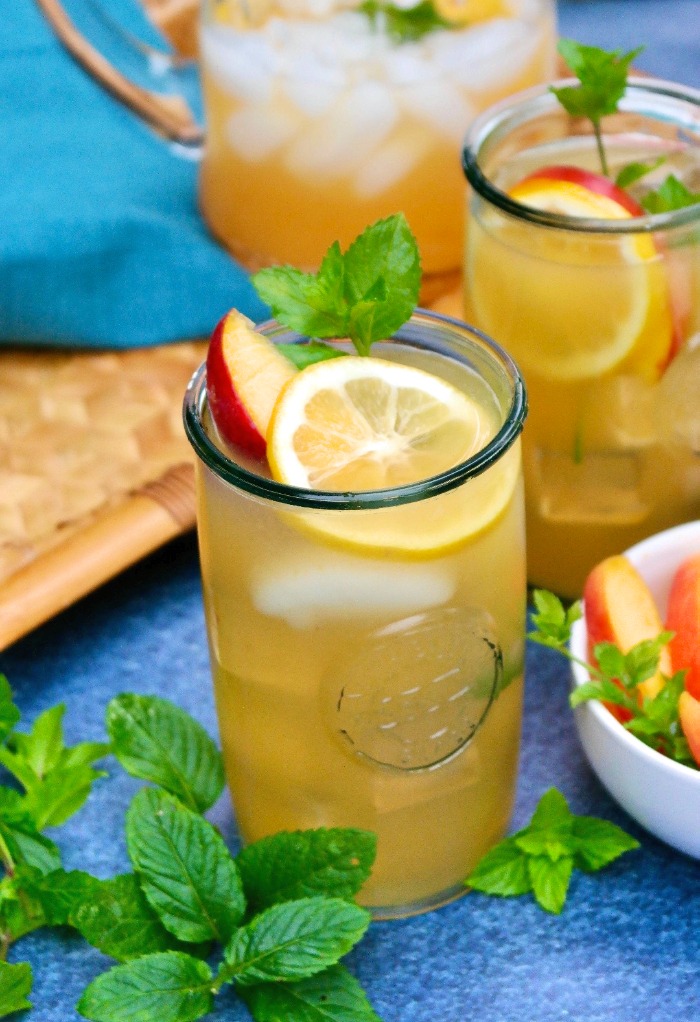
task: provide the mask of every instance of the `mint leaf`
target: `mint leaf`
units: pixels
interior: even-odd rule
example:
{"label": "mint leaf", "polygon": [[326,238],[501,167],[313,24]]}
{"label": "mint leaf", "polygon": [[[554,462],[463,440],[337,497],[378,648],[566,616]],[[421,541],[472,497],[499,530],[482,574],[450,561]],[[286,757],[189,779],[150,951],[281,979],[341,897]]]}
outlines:
{"label": "mint leaf", "polygon": [[634,162],[627,165],[620,170],[615,179],[615,182],[618,187],[625,189],[656,169],[664,163],[668,159],[664,156],[660,156],[654,160],[649,162]]}
{"label": "mint leaf", "polygon": [[139,885],[137,878],[132,874],[124,874],[105,881],[95,881],[88,897],[81,898],[79,903],[71,906],[69,921],[89,943],[103,953],[122,962],[158,952],[176,949],[176,939],[166,930],[149,904]]}
{"label": "mint leaf", "polygon": [[106,723],[114,754],[128,774],[164,788],[190,808],[202,812],[214,805],[224,789],[224,767],[220,751],[201,725],[182,709],[168,700],[153,696],[125,695],[115,696],[107,706]]}
{"label": "mint leaf", "polygon": [[299,370],[317,362],[344,356],[348,353],[318,341],[311,341],[306,343],[283,343],[277,344],[277,349]]}
{"label": "mint leaf", "polygon": [[250,910],[257,911],[276,903],[322,894],[352,899],[369,876],[376,853],[376,835],[369,832],[348,828],[320,828],[315,830],[283,832],[262,839],[245,847],[236,858]]}
{"label": "mint leaf", "polygon": [[4,741],[7,736],[13,729],[20,719],[20,711],[14,703],[13,698],[12,691],[6,677],[0,673],[0,742]]}
{"label": "mint leaf", "polygon": [[559,858],[554,862],[547,856],[528,856],[528,871],[533,893],[539,905],[547,911],[556,914],[560,914],[565,902],[574,864],[572,856]]}
{"label": "mint leaf", "polygon": [[576,840],[575,864],[578,869],[588,872],[597,871],[612,862],[625,852],[639,848],[639,842],[617,826],[608,821],[592,817],[579,816],[574,818],[573,827],[573,835]]}
{"label": "mint leaf", "polygon": [[210,1011],[213,1003],[211,970],[205,962],[180,952],[165,952],[145,956],[123,965],[116,966],[96,978],[85,990],[77,1006],[78,1011],[86,1018],[100,1022],[192,1022]]}
{"label": "mint leaf", "polygon": [[303,335],[316,338],[350,338],[360,354],[368,354],[372,342],[390,337],[410,316],[417,304],[421,278],[420,258],[416,242],[402,213],[368,226],[343,255],[337,242],[330,247],[317,274],[307,274],[289,267],[270,267],[257,272],[252,279],[260,296],[271,308],[277,320]]}
{"label": "mint leaf", "polygon": [[0,883],[0,928],[3,942],[7,945],[42,926],[47,922],[40,902],[25,888],[28,878],[27,873],[31,868],[18,866],[14,875],[5,877]]}
{"label": "mint leaf", "polygon": [[32,1007],[31,1002],[27,999],[32,987],[32,972],[31,967],[28,963],[10,964],[4,961],[0,961],[0,1017]]}
{"label": "mint leaf", "polygon": [[376,27],[380,25],[384,26],[388,34],[398,43],[418,41],[427,34],[438,29],[454,29],[456,26],[439,15],[431,0],[421,0],[415,6],[407,8],[381,0],[364,0],[358,9],[368,16],[372,25]]}
{"label": "mint leaf", "polygon": [[179,803],[171,796],[156,789],[144,789],[135,796],[127,813],[126,830],[128,851],[146,897],[167,930],[183,941],[195,943],[213,939],[226,942],[245,912],[245,901],[237,868],[220,835],[207,820]]}
{"label": "mint leaf", "polygon": [[626,89],[628,69],[633,60],[644,51],[644,46],[625,53],[618,51],[606,51],[599,48],[582,44],[570,39],[561,38],[556,48],[568,67],[579,80],[580,85],[560,88],[550,88],[567,111],[574,116],[584,116],[593,121],[599,121],[603,116],[614,113]]}
{"label": "mint leaf", "polygon": [[250,923],[236,931],[225,950],[225,963],[220,974],[220,982],[234,981],[243,986],[266,982],[298,980],[311,976],[338,962],[364,934],[370,922],[369,912],[355,905],[337,898],[314,897],[296,900],[272,906],[253,919]]}
{"label": "mint leaf", "polygon": [[560,599],[552,593],[545,590],[535,589],[532,595],[535,610],[532,615],[532,622],[535,627],[534,631],[528,633],[528,638],[542,645],[562,651],[567,645],[570,639],[572,626],[582,615],[582,608],[579,600],[566,609]]}
{"label": "mint leaf", "polygon": [[530,829],[545,830],[564,828],[570,832],[573,817],[569,810],[567,802],[562,793],[555,788],[551,788],[541,796],[531,820]]}
{"label": "mint leaf", "polygon": [[25,762],[37,779],[41,779],[58,764],[64,746],[62,721],[65,713],[65,704],[58,704],[40,715],[35,721],[30,733],[14,732],[11,747]]}
{"label": "mint leaf", "polygon": [[652,214],[663,213],[700,203],[700,193],[691,192],[676,176],[671,173],[656,191],[650,191],[642,200],[642,204],[647,211]]}
{"label": "mint leaf", "polygon": [[154,783],[168,791],[191,809],[203,812],[215,803],[223,790],[224,776],[221,754],[205,729],[184,711],[167,700],[158,697],[122,694],[112,700],[107,707],[106,722],[114,753],[125,770],[133,776]]}
{"label": "mint leaf", "polygon": [[480,861],[468,877],[466,882],[468,886],[483,893],[505,897],[522,895],[529,892],[532,886],[527,867],[527,856],[518,846],[513,837],[503,840],[488,852]]}
{"label": "mint leaf", "polygon": [[91,792],[94,781],[107,775],[102,771],[97,771],[83,764],[66,768],[58,767],[52,770],[42,779],[31,786],[27,792],[26,803],[39,831],[48,826],[59,826],[66,822],[84,803]]}
{"label": "mint leaf", "polygon": [[80,904],[92,901],[101,884],[99,880],[87,873],[77,870],[69,872],[59,869],[45,875],[27,880],[23,887],[41,904],[47,924],[54,926],[67,925],[71,920],[72,914]]}
{"label": "mint leaf", "polygon": [[350,246],[345,256],[345,290],[351,309],[349,334],[359,352],[367,354],[372,342],[389,337],[409,319],[417,303],[421,280],[420,257],[415,239],[403,214],[398,214],[384,220],[380,220],[363,232]]}
{"label": "mint leaf", "polygon": [[272,983],[240,988],[240,993],[256,1022],[360,1022],[380,1022],[379,1016],[375,1013],[359,983],[343,966],[337,965],[309,978],[294,983]]}

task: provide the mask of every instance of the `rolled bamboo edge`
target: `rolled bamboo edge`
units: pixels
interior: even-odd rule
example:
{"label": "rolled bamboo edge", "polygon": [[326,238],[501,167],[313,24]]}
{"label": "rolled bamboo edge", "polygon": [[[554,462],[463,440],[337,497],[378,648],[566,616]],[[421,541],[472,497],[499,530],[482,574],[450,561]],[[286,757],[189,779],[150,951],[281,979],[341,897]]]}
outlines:
{"label": "rolled bamboo edge", "polygon": [[182,465],[169,472],[164,478],[127,497],[117,505],[102,513],[84,528],[12,576],[4,583],[0,597],[0,651],[5,648],[148,554],[195,526],[195,512],[193,470],[192,465]]}

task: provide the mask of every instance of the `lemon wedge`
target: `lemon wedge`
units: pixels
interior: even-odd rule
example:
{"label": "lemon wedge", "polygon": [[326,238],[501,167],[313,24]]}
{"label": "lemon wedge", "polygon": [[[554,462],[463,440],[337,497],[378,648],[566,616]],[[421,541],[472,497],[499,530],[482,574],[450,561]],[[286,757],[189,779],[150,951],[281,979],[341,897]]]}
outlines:
{"label": "lemon wedge", "polygon": [[511,3],[507,0],[434,0],[434,5],[438,14],[446,20],[454,24],[468,24],[498,17],[509,17],[512,13]]}
{"label": "lemon wedge", "polygon": [[[296,375],[283,389],[274,408],[267,437],[267,453],[273,479],[291,486],[352,494],[407,485],[435,476],[475,455],[493,438],[499,425],[495,409],[483,406],[446,381],[420,369],[373,357],[350,356],[314,364]],[[289,513],[299,525],[349,546],[421,557],[453,547],[484,528],[499,515],[513,491],[518,473],[517,456],[511,465],[506,456],[504,470],[498,465],[456,488],[424,500],[373,509],[305,510]]]}
{"label": "lemon wedge", "polygon": [[[646,234],[612,235],[567,231],[521,223],[489,210],[481,223],[470,227],[468,262],[475,315],[481,327],[504,344],[526,372],[554,381],[572,381],[591,379],[613,371],[633,371],[653,381],[671,342],[672,330],[666,278],[653,239]],[[613,199],[571,181],[531,178],[512,188],[509,194],[518,201],[539,210],[576,217],[617,220],[629,219],[632,214]]]}

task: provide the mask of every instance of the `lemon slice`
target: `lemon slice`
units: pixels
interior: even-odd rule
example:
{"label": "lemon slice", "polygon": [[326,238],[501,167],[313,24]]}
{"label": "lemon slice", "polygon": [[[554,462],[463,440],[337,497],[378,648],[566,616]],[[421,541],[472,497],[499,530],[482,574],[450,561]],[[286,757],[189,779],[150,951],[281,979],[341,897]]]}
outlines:
{"label": "lemon slice", "polygon": [[[468,263],[475,314],[481,327],[501,341],[527,373],[558,381],[588,380],[612,371],[631,370],[653,380],[669,346],[672,332],[665,275],[653,239],[643,234],[618,235],[588,234],[523,224],[490,210],[480,224],[470,224]],[[513,198],[536,209],[577,217],[618,220],[630,219],[631,213],[612,199],[571,181],[532,178],[522,182],[509,192]]]}
{"label": "lemon slice", "polygon": [[[373,357],[349,356],[312,365],[295,376],[282,390],[274,409],[267,438],[267,452],[272,475],[278,481],[301,488],[350,493],[401,486],[427,479],[459,464],[482,449],[494,437],[499,425],[496,409],[483,406],[441,378],[417,368]],[[296,523],[347,545],[423,557],[463,542],[496,518],[512,494],[517,474],[517,458],[514,471],[502,470],[497,466],[457,488],[425,500],[376,509],[306,510],[293,513]]]}
{"label": "lemon slice", "polygon": [[509,17],[512,13],[511,3],[507,0],[434,0],[434,5],[438,14],[446,20],[454,24],[468,24],[498,17]]}

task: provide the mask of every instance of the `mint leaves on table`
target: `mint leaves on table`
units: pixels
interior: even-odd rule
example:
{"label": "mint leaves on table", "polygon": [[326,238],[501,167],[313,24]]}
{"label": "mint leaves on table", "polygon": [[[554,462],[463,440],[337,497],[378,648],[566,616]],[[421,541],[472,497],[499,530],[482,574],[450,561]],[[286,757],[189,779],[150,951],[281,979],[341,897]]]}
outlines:
{"label": "mint leaves on table", "polygon": [[329,248],[317,273],[307,273],[288,266],[264,268],[251,278],[260,296],[271,308],[276,320],[294,330],[313,339],[349,338],[360,355],[367,355],[373,342],[389,337],[407,321],[417,305],[421,279],[421,265],[417,243],[403,214],[399,213],[371,225],[342,253],[338,241]]}
{"label": "mint leaves on table", "polygon": [[413,6],[408,8],[383,0],[363,0],[358,9],[367,16],[374,27],[383,26],[390,37],[399,43],[417,41],[427,34],[438,29],[455,29],[457,25],[444,19],[438,12],[431,0],[421,0]]}
{"label": "mint leaves on table", "polygon": [[587,873],[597,871],[612,862],[625,852],[639,847],[639,843],[614,824],[597,818],[572,814],[563,795],[553,787],[542,796],[529,825],[501,842],[485,855],[467,879],[467,886],[483,893],[505,897],[522,895],[531,892],[540,906],[546,911],[557,914],[563,910],[574,868]]}
{"label": "mint leaves on table", "polygon": [[557,596],[545,590],[534,590],[533,597],[535,611],[532,616],[534,630],[527,635],[532,641],[556,650],[572,662],[577,663],[587,670],[591,680],[574,688],[569,701],[573,707],[590,700],[599,700],[620,707],[630,719],[623,722],[623,726],[650,747],[687,766],[697,768],[681,728],[678,713],[678,698],[684,687],[684,671],[679,672],[667,679],[656,697],[644,697],[640,702],[638,686],[657,673],[662,649],[674,636],[669,632],[662,632],[655,639],[641,641],[624,654],[615,644],[604,642],[595,645],[593,652],[595,663],[591,664],[574,657],[568,649],[573,624],[581,615],[581,603],[576,601],[566,610]]}
{"label": "mint leaves on table", "polygon": [[[63,736],[63,705],[41,714],[28,734],[15,729],[21,718],[7,681],[0,676],[0,760],[25,790],[0,786],[0,854],[5,874],[0,883],[0,1018],[28,1007],[33,975],[29,963],[9,964],[4,960],[11,944],[40,926],[69,926],[118,964],[96,978],[83,993],[77,1009],[94,1022],[187,1022],[208,1014],[220,989],[233,984],[258,1022],[272,1022],[279,1009],[287,1022],[378,1022],[359,984],[338,962],[364,934],[371,916],[352,901],[371,871],[377,839],[366,831],[339,828],[277,834],[249,846],[234,859],[216,828],[202,815],[220,796],[224,781],[221,753],[201,726],[166,699],[128,694],[117,696],[107,707],[106,723],[111,743],[86,742],[67,748]],[[79,870],[64,871],[58,846],[41,832],[44,826],[61,824],[83,803],[95,778],[102,775],[91,764],[108,752],[134,777],[153,783],[136,793],[126,815],[126,842],[134,871],[103,880]]]}

